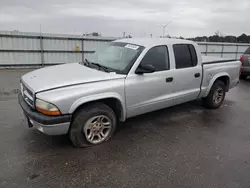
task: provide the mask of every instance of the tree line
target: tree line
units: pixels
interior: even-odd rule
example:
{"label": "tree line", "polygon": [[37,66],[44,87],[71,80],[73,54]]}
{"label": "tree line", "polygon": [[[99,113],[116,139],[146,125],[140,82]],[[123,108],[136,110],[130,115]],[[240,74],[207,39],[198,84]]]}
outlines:
{"label": "tree line", "polygon": [[[213,34],[215,35],[209,36],[200,36],[192,38],[188,38],[186,39],[198,42],[220,42],[237,43],[250,43],[250,35],[247,35],[244,33],[241,35],[237,37],[238,36],[234,36],[230,35],[224,36],[218,31]],[[91,32],[93,33],[87,33],[83,35],[85,36],[101,36],[101,33],[95,32]],[[132,35],[125,35],[125,33],[124,31],[123,38],[132,38]],[[167,35],[162,38],[172,38],[171,36]],[[178,37],[176,38],[185,39],[182,37]],[[160,36],[161,38],[163,37],[161,36]],[[175,38],[177,37],[172,37]],[[152,38],[152,35],[151,36]]]}
{"label": "tree line", "polygon": [[189,38],[187,39],[199,42],[220,42],[237,43],[250,43],[250,35],[247,35],[244,33],[241,35],[237,37],[238,36],[227,35],[229,36],[223,36],[218,32],[214,32],[216,33],[212,36],[206,37],[208,36],[200,36],[193,38]]}

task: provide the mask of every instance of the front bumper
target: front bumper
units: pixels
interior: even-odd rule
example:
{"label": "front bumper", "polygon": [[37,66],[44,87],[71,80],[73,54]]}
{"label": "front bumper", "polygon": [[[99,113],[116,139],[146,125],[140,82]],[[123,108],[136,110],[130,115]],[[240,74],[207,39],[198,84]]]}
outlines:
{"label": "front bumper", "polygon": [[243,66],[241,70],[241,74],[245,75],[250,76],[250,67],[245,67]]}
{"label": "front bumper", "polygon": [[71,116],[71,115],[51,116],[47,116],[40,113],[30,108],[23,98],[21,94],[18,95],[18,100],[20,105],[22,108],[25,115],[27,116],[29,127],[34,127],[40,131],[48,135],[60,135],[67,134],[68,131],[70,126]]}

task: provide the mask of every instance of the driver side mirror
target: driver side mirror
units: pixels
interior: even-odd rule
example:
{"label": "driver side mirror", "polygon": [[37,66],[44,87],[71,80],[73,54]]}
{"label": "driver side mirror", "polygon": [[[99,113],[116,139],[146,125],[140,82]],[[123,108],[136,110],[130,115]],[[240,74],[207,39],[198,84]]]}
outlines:
{"label": "driver side mirror", "polygon": [[134,72],[137,74],[151,73],[155,72],[155,67],[151,64],[146,64],[144,65],[139,65],[136,71]]}

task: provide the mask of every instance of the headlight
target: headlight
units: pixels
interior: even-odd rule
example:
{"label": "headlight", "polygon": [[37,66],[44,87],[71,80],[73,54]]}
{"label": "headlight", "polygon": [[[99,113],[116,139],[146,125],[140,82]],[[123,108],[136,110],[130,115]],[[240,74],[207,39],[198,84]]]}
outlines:
{"label": "headlight", "polygon": [[59,109],[54,105],[45,101],[38,99],[36,99],[36,103],[35,104],[37,111],[38,111],[43,114],[52,116],[61,115],[61,113]]}

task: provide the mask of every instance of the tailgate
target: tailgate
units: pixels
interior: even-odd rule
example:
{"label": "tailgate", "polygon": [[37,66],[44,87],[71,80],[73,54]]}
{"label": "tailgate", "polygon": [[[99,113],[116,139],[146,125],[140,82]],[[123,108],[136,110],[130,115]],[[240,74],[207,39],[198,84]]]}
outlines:
{"label": "tailgate", "polygon": [[250,56],[250,46],[244,53],[242,56],[242,66],[245,67],[249,67],[250,65],[250,58],[249,60]]}
{"label": "tailgate", "polygon": [[243,58],[242,61],[242,66],[245,67],[249,67],[250,65],[250,54],[245,54],[241,57]]}

